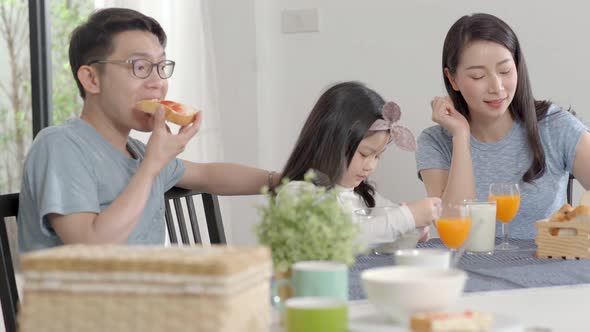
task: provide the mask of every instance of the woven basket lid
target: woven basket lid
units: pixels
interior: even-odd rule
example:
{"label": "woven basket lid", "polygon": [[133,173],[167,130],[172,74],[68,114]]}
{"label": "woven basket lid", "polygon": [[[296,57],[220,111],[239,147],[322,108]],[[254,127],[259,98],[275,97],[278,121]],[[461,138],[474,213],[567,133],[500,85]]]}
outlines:
{"label": "woven basket lid", "polygon": [[66,245],[58,247],[29,253],[22,255],[22,268],[24,272],[30,271],[47,272],[52,271],[75,272],[134,272],[163,273],[210,276],[226,276],[236,274],[258,265],[268,265],[271,261],[270,249],[263,247],[242,247],[220,246],[203,247],[199,246],[183,247],[141,246],[110,245]]}

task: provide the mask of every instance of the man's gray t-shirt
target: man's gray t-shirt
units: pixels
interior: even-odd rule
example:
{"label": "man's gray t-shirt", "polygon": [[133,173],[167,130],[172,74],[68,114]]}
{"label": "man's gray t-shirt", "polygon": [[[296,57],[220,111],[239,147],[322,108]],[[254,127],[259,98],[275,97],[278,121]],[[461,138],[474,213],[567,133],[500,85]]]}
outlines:
{"label": "man's gray t-shirt", "polygon": [[[53,213],[65,215],[84,212],[99,213],[108,207],[126,187],[136,172],[144,156],[145,144],[133,138],[128,139],[127,148],[136,159],[130,158],[114,147],[90,125],[81,119],[73,119],[62,125],[46,128],[40,132],[29,150],[25,164],[19,204],[18,227],[19,247],[22,252],[47,248],[63,244],[48,221],[47,215]],[[164,193],[176,184],[183,174],[185,169],[182,160],[176,159],[165,166],[153,183],[151,192],[140,220],[128,238],[127,244],[163,244],[165,240]]]}
{"label": "man's gray t-shirt", "polygon": [[[539,131],[545,154],[546,170],[543,176],[531,183],[524,183],[521,178],[532,163],[532,153],[529,148],[523,123],[515,121],[511,131],[499,141],[494,143],[484,143],[471,136],[471,154],[475,178],[476,193],[479,200],[487,200],[490,183],[505,182],[519,183],[521,193],[521,202],[519,211],[515,218],[509,225],[509,237],[530,239],[536,236],[535,221],[548,217],[566,203],[566,193],[568,177],[572,171],[576,148],[587,127],[571,114],[552,105],[546,117],[539,122]],[[426,129],[419,135],[416,159],[418,172],[428,169],[450,169],[452,153],[452,137],[448,131],[438,125]],[[501,229],[498,224],[497,230],[498,236]]]}

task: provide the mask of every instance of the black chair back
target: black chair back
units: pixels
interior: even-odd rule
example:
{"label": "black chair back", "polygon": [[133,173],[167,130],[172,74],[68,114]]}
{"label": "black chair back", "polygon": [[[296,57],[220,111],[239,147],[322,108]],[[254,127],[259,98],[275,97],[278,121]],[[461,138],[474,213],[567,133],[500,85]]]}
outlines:
{"label": "black chair back", "polygon": [[[211,244],[226,244],[226,238],[217,196],[212,194],[193,191],[176,187],[174,187],[165,193],[166,206],[165,217],[169,236],[171,244],[178,244],[178,239],[176,233],[177,227],[181,237],[182,244],[188,245],[191,244],[185,221],[185,214],[182,207],[181,198],[185,200],[194,243],[197,244],[203,243],[200,235],[195,206],[193,199],[194,196],[201,196],[203,204],[208,234]],[[173,211],[171,207],[170,200],[174,205],[174,212],[176,216],[176,226],[173,217]]]}
{"label": "black chair back", "polygon": [[567,203],[571,205],[572,205],[573,195],[573,181],[575,178],[571,173],[569,176],[567,188]]}
{"label": "black chair back", "polygon": [[18,307],[19,298],[16,284],[14,268],[12,260],[9,240],[6,225],[6,220],[10,217],[16,217],[18,213],[19,197],[17,192],[12,194],[0,195],[0,302],[2,310],[6,332],[15,332],[17,329],[17,322],[16,318]]}

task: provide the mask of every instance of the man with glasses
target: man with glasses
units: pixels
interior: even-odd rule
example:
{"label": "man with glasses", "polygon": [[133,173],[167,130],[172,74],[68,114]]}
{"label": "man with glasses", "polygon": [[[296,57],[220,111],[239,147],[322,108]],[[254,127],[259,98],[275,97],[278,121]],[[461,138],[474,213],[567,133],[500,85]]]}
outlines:
{"label": "man with glasses", "polygon": [[[181,128],[177,134],[171,133],[166,125],[162,108],[153,116],[135,109],[135,104],[141,100],[162,100],[166,96],[169,78],[173,74],[175,62],[165,58],[166,34],[156,20],[130,9],[110,8],[95,12],[87,21],[73,31],[70,43],[69,54],[72,71],[84,103],[80,118],[73,119],[62,125],[47,128],[41,131],[32,145],[26,158],[18,218],[20,251],[36,250],[71,243],[163,244],[165,239],[164,192],[175,186],[223,195],[259,193],[262,186],[278,181],[278,175],[273,182],[271,172],[235,164],[219,163],[194,163],[176,158],[199,129],[199,120]],[[129,136],[131,129],[152,133],[147,145]]]}

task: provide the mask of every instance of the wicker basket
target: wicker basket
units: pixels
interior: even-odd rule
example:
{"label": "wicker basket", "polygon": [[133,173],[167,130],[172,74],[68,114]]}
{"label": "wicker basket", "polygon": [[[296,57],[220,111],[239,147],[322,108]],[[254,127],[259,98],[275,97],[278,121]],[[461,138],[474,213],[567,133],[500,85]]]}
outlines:
{"label": "wicker basket", "polygon": [[19,316],[20,331],[88,331],[201,331],[205,332],[222,331],[268,331],[270,326],[270,304],[269,283],[272,269],[269,249],[263,247],[249,248],[227,247],[177,247],[173,248],[118,246],[65,246],[23,255],[22,264],[25,280],[23,301]]}

